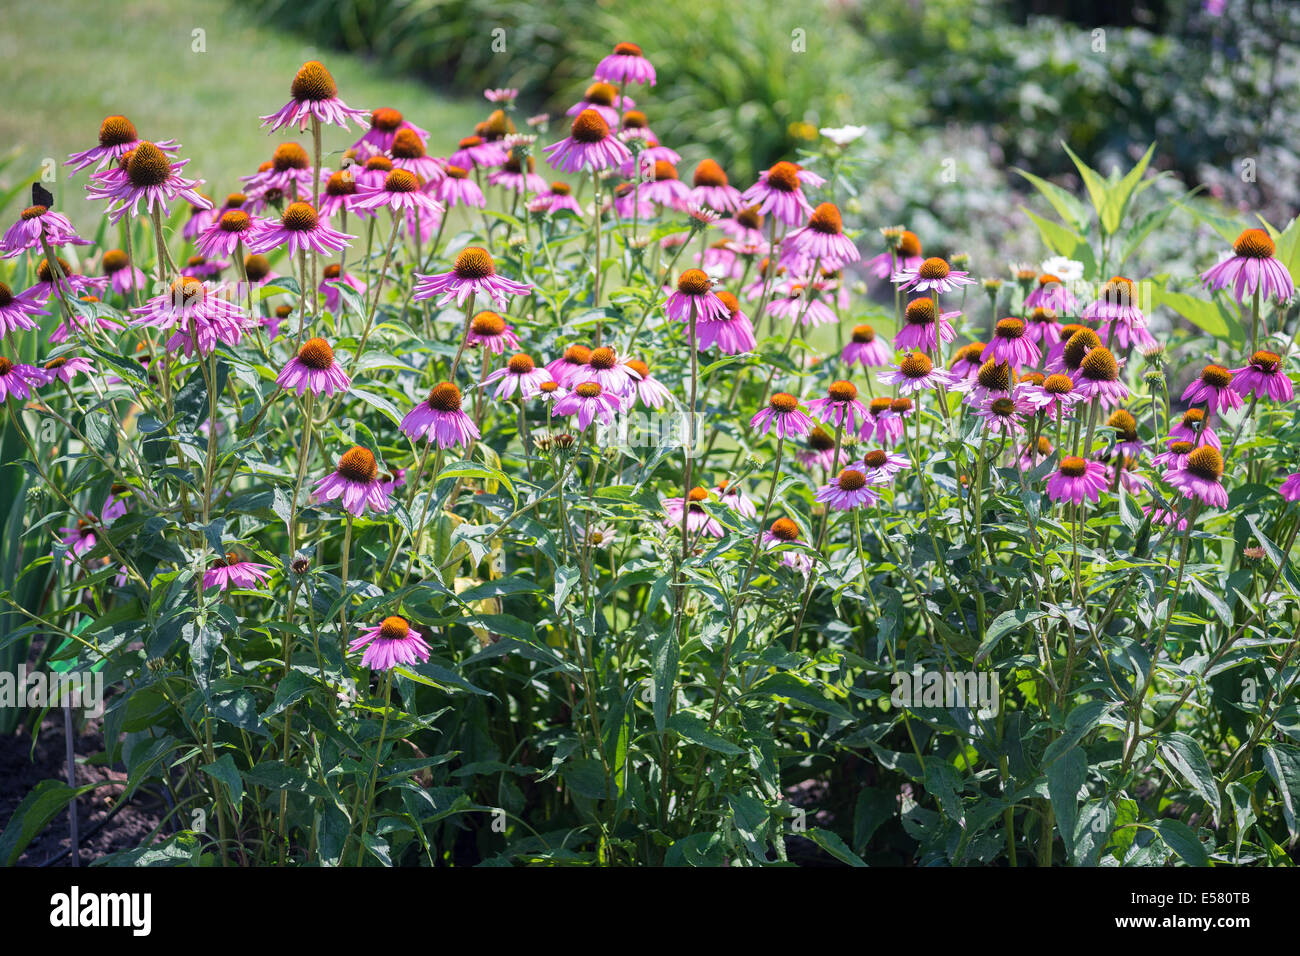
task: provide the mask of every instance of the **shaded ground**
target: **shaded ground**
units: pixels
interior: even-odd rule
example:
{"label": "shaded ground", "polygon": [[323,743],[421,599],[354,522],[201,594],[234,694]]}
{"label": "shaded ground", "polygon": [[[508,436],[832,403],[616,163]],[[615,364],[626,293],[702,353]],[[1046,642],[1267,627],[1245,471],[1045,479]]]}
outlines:
{"label": "shaded ground", "polygon": [[[81,866],[105,854],[141,845],[165,811],[156,801],[138,791],[129,805],[117,812],[101,829],[94,829],[107,817],[124,787],[126,772],[82,763],[85,756],[104,750],[99,721],[88,721],[74,747],[77,755],[76,779],[79,786],[111,779],[119,783],[102,785],[80,798],[78,810]],[[33,753],[33,738],[24,731],[14,735],[0,735],[0,830],[6,825],[19,803],[36,784],[45,779],[66,780],[64,726],[62,713],[50,714],[40,728]],[[19,859],[19,866],[71,866],[71,854],[60,857],[70,848],[68,814],[60,813],[30,844]]]}

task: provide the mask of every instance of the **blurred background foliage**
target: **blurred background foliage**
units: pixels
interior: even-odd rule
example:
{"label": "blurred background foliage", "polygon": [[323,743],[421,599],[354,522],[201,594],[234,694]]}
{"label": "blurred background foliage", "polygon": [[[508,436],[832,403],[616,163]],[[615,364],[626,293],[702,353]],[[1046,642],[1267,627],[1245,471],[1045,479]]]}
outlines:
{"label": "blurred background foliage", "polygon": [[[821,126],[869,124],[893,137],[913,138],[958,122],[1007,163],[1029,167],[1046,176],[1072,172],[1058,142],[1065,140],[1092,166],[1136,157],[1155,140],[1161,163],[1190,184],[1203,182],[1227,199],[1260,207],[1293,206],[1300,186],[1295,158],[1286,141],[1287,121],[1299,108],[1300,5],[1288,0],[1206,0],[1198,2],[1052,0],[845,0],[793,4],[779,0],[710,4],[692,0],[548,0],[239,0],[265,12],[273,21],[327,45],[365,53],[387,68],[466,93],[497,86],[519,87],[526,105],[559,114],[578,97],[596,61],[619,39],[637,41],[659,70],[652,121],[664,140],[678,148],[690,142],[744,179],[794,150]],[[1241,162],[1256,160],[1255,182],[1242,182]]]}
{"label": "blurred background foliage", "polygon": [[[1300,201],[1300,165],[1287,138],[1288,121],[1300,108],[1300,5],[1286,0],[1236,0],[1105,2],[1090,0],[841,0],[793,4],[779,0],[707,5],[696,0],[549,0],[237,0],[261,11],[270,21],[330,47],[361,53],[385,70],[422,78],[440,90],[472,95],[487,87],[520,88],[522,111],[561,115],[588,84],[594,64],[620,39],[639,43],[656,66],[659,83],[652,91],[636,90],[660,139],[682,152],[684,176],[701,157],[715,157],[743,189],[760,169],[812,146],[821,126],[866,125],[863,151],[872,161],[851,210],[862,225],[908,224],[942,252],[969,251],[975,268],[1002,273],[1005,261],[1041,258],[1039,239],[1018,209],[1028,189],[1012,167],[1028,169],[1077,192],[1081,185],[1061,142],[1102,172],[1128,167],[1154,142],[1154,169],[1168,174],[1157,190],[1168,200],[1199,186],[1203,197],[1286,224]],[[1142,266],[1192,270],[1223,242],[1187,216],[1187,240],[1147,249]]]}

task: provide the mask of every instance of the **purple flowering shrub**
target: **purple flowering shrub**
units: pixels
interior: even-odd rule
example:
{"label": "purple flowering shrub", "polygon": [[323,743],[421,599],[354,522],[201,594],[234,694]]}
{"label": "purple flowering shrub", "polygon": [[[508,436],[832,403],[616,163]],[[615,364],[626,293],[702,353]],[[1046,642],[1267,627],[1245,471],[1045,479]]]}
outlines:
{"label": "purple flowering shrub", "polygon": [[[1060,218],[1034,218],[1046,261],[1017,268],[927,255],[928,235],[843,221],[859,128],[825,130],[820,148],[738,184],[712,160],[689,171],[656,135],[653,52],[620,42],[566,117],[516,117],[513,90],[488,90],[487,117],[446,158],[428,155],[427,134],[394,108],[353,108],[319,62],[303,66],[282,109],[265,103],[271,159],[258,170],[196,170],[180,143],[110,116],[56,196],[39,189],[0,242],[0,381],[5,517],[0,663],[102,678],[103,760],[126,770],[124,801],[151,794],[168,808],[145,843],[105,862],[227,865],[712,864],[830,859],[848,864],[1136,865],[1285,862],[1300,828],[1294,544],[1300,519],[1293,385],[1300,227],[1222,221],[1224,254],[1198,277],[1117,275],[1153,229],[1180,229],[1172,207],[1138,208],[1149,161],[1107,179],[1079,162],[1086,198],[1033,179]],[[6,864],[77,792],[47,780],[24,801],[0,837]],[[63,214],[82,189],[106,220],[90,241]]]}

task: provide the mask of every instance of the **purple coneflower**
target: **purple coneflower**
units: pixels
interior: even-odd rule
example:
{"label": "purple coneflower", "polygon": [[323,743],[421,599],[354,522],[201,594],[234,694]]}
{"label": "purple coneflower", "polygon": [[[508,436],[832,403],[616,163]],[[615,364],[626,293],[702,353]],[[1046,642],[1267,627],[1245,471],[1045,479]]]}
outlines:
{"label": "purple coneflower", "polygon": [[853,327],[850,340],[841,354],[842,361],[849,365],[860,363],[864,368],[883,367],[887,366],[892,355],[890,351],[876,333],[873,327],[867,324],[861,324]]}
{"label": "purple coneflower", "polygon": [[531,203],[537,203],[540,210],[554,214],[566,210],[580,217],[583,216],[583,210],[572,194],[571,188],[567,183],[559,182],[554,182],[549,185],[548,190],[540,194]]}
{"label": "purple coneflower", "polygon": [[125,297],[136,289],[144,289],[146,285],[146,278],[143,272],[132,264],[124,251],[119,249],[110,249],[105,251],[101,257],[101,268],[114,292]]}
{"label": "purple coneflower", "polygon": [[185,179],[179,172],[189,161],[172,162],[162,148],[153,143],[141,142],[121,158],[118,165],[96,174],[87,191],[91,200],[109,200],[106,213],[111,223],[116,224],[129,212],[133,217],[139,214],[142,201],[147,212],[152,214],[156,208],[165,216],[170,213],[169,203],[179,198],[196,207],[207,208],[212,204],[196,190],[203,181]]}
{"label": "purple coneflower", "polygon": [[642,404],[650,408],[658,409],[669,403],[674,403],[669,389],[652,376],[647,363],[639,359],[631,359],[626,362],[627,368],[638,376],[634,383],[634,391],[629,394],[625,402],[625,410],[631,407],[635,400],[640,400]]}
{"label": "purple coneflower", "polygon": [[469,170],[476,168],[493,168],[506,162],[507,155],[504,146],[497,142],[487,142],[478,134],[460,140],[457,150],[448,158],[448,163]]}
{"label": "purple coneflower", "polygon": [[553,360],[546,366],[546,370],[553,380],[561,386],[568,386],[575,374],[580,372],[590,359],[591,349],[581,344],[574,344],[565,349],[561,356]]}
{"label": "purple coneflower", "polygon": [[867,452],[857,461],[849,465],[851,469],[862,472],[872,484],[888,484],[896,475],[911,466],[908,457],[881,449],[876,449]]}
{"label": "purple coneflower", "polygon": [[813,210],[806,225],[789,233],[782,247],[799,252],[815,261],[820,260],[823,268],[834,271],[860,259],[860,254],[856,246],[843,232],[843,225],[839,209],[834,203],[823,202]]}
{"label": "purple coneflower", "polygon": [[898,364],[889,366],[889,370],[879,375],[878,380],[884,384],[897,386],[899,392],[906,396],[923,390],[949,388],[956,384],[951,373],[942,368],[935,367],[931,359],[922,352],[910,352]]}
{"label": "purple coneflower", "polygon": [[244,560],[235,552],[228,552],[203,573],[203,588],[216,587],[223,592],[233,587],[251,589],[267,583],[270,567],[266,565]]}
{"label": "purple coneflower", "polygon": [[1246,366],[1231,371],[1233,376],[1230,387],[1241,396],[1254,395],[1279,403],[1290,402],[1293,397],[1293,386],[1291,380],[1282,370],[1282,358],[1275,353],[1261,350],[1254,353]]}
{"label": "purple coneflower", "polygon": [[1085,499],[1094,503],[1098,502],[1102,491],[1107,488],[1106,468],[1101,462],[1088,460],[1075,456],[1065,456],[1060,462],[1058,469],[1047,481],[1047,493],[1053,501],[1067,500],[1077,505],[1082,503]]}
{"label": "purple coneflower", "polygon": [[544,369],[537,368],[531,356],[523,353],[518,353],[511,356],[503,367],[492,372],[484,380],[484,386],[500,381],[494,393],[494,397],[501,399],[512,397],[517,390],[522,398],[527,399],[538,393],[543,383],[551,380],[550,374]]}
{"label": "purple coneflower", "polygon": [[857,428],[860,419],[864,420],[867,411],[865,406],[857,400],[858,390],[851,382],[842,380],[833,382],[828,386],[827,397],[806,402],[805,406],[810,413],[822,420],[829,420],[846,431],[851,432]]}
{"label": "purple coneflower", "polygon": [[741,194],[741,201],[748,205],[756,204],[758,214],[763,215],[771,214],[787,226],[796,226],[814,212],[802,190],[803,183],[817,188],[824,184],[824,179],[792,162],[780,161],[761,174],[758,181]]}
{"label": "purple coneflower", "polygon": [[1078,305],[1077,300],[1058,276],[1044,273],[1038,276],[1036,288],[1027,295],[1024,304],[1024,309],[1047,308],[1059,315],[1071,316],[1077,314]]}
{"label": "purple coneflower", "polygon": [[312,495],[325,503],[341,497],[344,507],[355,516],[362,516],[367,509],[386,513],[390,506],[387,489],[379,477],[378,465],[372,452],[360,446],[355,446],[340,457],[335,470],[317,481],[313,488]]}
{"label": "purple coneflower", "polygon": [[[191,277],[182,277],[173,282],[168,291],[150,299],[142,306],[131,311],[139,317],[131,322],[135,326],[151,326],[166,331],[177,329],[176,334],[165,344],[168,351],[182,347],[187,355],[192,354],[196,346],[201,354],[210,354],[218,340],[233,347],[240,339],[245,319],[240,307],[209,290],[201,280]],[[194,343],[194,334],[197,330],[198,343]]]}
{"label": "purple coneflower", "polygon": [[66,550],[63,561],[67,564],[74,564],[84,555],[94,549],[97,543],[96,527],[93,515],[87,514],[84,519],[79,519],[75,526],[67,526],[59,528],[60,536],[60,543]]}
{"label": "purple coneflower", "polygon": [[265,220],[246,243],[252,253],[266,253],[286,245],[291,257],[308,249],[322,256],[337,252],[348,246],[348,240],[356,238],[331,228],[321,219],[310,203],[302,200],[288,204],[279,222]]}
{"label": "purple coneflower", "polygon": [[1184,468],[1190,455],[1196,448],[1191,441],[1175,440],[1167,443],[1166,451],[1152,457],[1152,466],[1168,471],[1176,471]]}
{"label": "purple coneflower", "polygon": [[662,160],[653,163],[650,180],[642,185],[639,192],[643,201],[678,210],[684,210],[689,200],[690,191],[679,178],[675,166],[669,162]]}
{"label": "purple coneflower", "polygon": [[1088,350],[1077,371],[1072,377],[1075,385],[1075,390],[1083,400],[1097,399],[1101,407],[1105,408],[1126,400],[1130,391],[1118,380],[1121,364],[1105,346],[1098,346]]}
{"label": "purple coneflower", "polygon": [[750,518],[756,518],[758,514],[755,503],[744,491],[741,486],[724,479],[719,482],[712,490],[718,497],[722,504],[743,517]]}
{"label": "purple coneflower", "polygon": [[381,184],[374,186],[359,185],[356,196],[352,204],[352,209],[370,211],[386,208],[391,211],[416,210],[434,215],[441,215],[443,207],[422,186],[420,177],[406,169],[395,168],[387,174]]}
{"label": "purple coneflower", "polygon": [[453,269],[446,273],[426,275],[416,274],[414,298],[419,300],[441,295],[438,304],[444,305],[453,300],[461,307],[470,297],[481,293],[488,297],[502,310],[506,307],[508,295],[527,295],[531,293],[531,285],[513,281],[497,275],[493,259],[483,248],[470,246],[464,249],[457,255]]}
{"label": "purple coneflower", "polygon": [[[796,453],[797,460],[805,467],[810,469],[819,468],[825,471],[830,471],[838,468],[847,461],[847,454],[842,447],[837,458],[835,451],[835,437],[820,426],[816,426],[807,433],[805,446]],[[872,411],[864,417],[863,432],[872,427]],[[890,400],[883,399],[887,411]]]}
{"label": "purple coneflower", "polygon": [[1082,400],[1082,396],[1075,388],[1073,378],[1062,373],[1054,373],[1045,377],[1041,385],[1027,385],[1017,387],[1036,408],[1050,418],[1061,418],[1070,412],[1075,404]]}
{"label": "purple coneflower", "polygon": [[433,387],[426,400],[419,403],[401,420],[400,429],[414,442],[427,435],[427,441],[436,443],[439,448],[458,446],[468,449],[481,435],[472,420],[462,409],[462,396],[458,387],[449,382],[442,382]]}
{"label": "purple coneflower", "polygon": [[30,397],[32,389],[46,383],[46,378],[43,371],[31,365],[16,363],[0,355],[0,403],[11,397],[23,399]]}
{"label": "purple coneflower", "polygon": [[1061,341],[1062,331],[1056,312],[1052,309],[1040,306],[1027,311],[1026,322],[1029,338],[1041,346],[1045,343],[1050,348],[1055,346]]}
{"label": "purple coneflower", "polygon": [[741,207],[741,192],[730,184],[725,172],[717,162],[711,159],[704,159],[696,167],[693,176],[689,199],[720,212],[737,212]]}
{"label": "purple coneflower", "polygon": [[1228,504],[1227,493],[1221,483],[1224,467],[1223,459],[1218,450],[1208,446],[1203,446],[1192,451],[1181,469],[1166,473],[1165,477],[1169,484],[1183,493],[1184,497],[1197,500],[1213,507],[1226,508]]}
{"label": "purple coneflower", "polygon": [[1168,440],[1186,440],[1196,445],[1207,444],[1221,449],[1221,440],[1209,422],[1206,409],[1200,408],[1189,408],[1183,414],[1179,422],[1171,428]]}
{"label": "purple coneflower", "polygon": [[667,298],[665,310],[669,319],[688,323],[692,315],[700,322],[728,320],[730,314],[723,302],[712,290],[712,281],[706,273],[701,270],[692,268],[683,271],[677,281],[676,290]]}
{"label": "purple coneflower", "polygon": [[820,488],[815,494],[815,500],[824,503],[837,510],[846,511],[861,507],[871,507],[878,502],[880,494],[877,486],[870,484],[867,475],[851,466],[840,471],[837,477],[830,483]]}
{"label": "purple coneflower", "polygon": [[1208,411],[1212,413],[1222,413],[1225,409],[1242,407],[1243,402],[1241,394],[1232,387],[1235,374],[1223,366],[1211,363],[1205,366],[1199,377],[1187,386],[1182,395],[1182,400],[1190,404],[1206,404]]}
{"label": "purple coneflower", "polygon": [[324,268],[321,282],[317,290],[325,296],[325,308],[332,313],[338,313],[342,303],[340,287],[345,285],[360,294],[365,294],[366,286],[350,274],[343,274],[340,265],[336,263],[332,263]]}
{"label": "purple coneflower", "polygon": [[448,166],[445,170],[445,176],[434,187],[434,196],[449,208],[459,205],[464,205],[482,208],[486,206],[486,200],[480,188],[469,176],[466,169],[456,166]]}
{"label": "purple coneflower", "polygon": [[0,281],[0,341],[11,332],[18,330],[26,331],[38,327],[34,317],[48,314],[37,300],[35,288],[30,288],[21,293],[15,295],[9,285]]}
{"label": "purple coneflower", "polygon": [[283,389],[296,391],[299,396],[303,395],[309,390],[314,394],[331,396],[337,391],[346,392],[352,382],[336,360],[333,350],[324,338],[310,338],[302,344],[297,353],[283,368],[276,380],[277,384]]}
{"label": "purple coneflower", "polygon": [[656,81],[655,69],[648,59],[644,57],[641,47],[628,41],[616,44],[612,53],[604,57],[598,64],[594,73],[595,78],[611,84],[637,83],[653,86]]}
{"label": "purple coneflower", "polygon": [[566,110],[566,115],[575,116],[586,110],[594,110],[609,124],[613,125],[619,122],[620,112],[634,108],[636,102],[626,96],[620,96],[617,87],[609,83],[598,80],[586,88],[581,100]]}
{"label": "purple coneflower", "polygon": [[363,648],[362,665],[375,670],[386,671],[401,665],[411,666],[429,659],[431,649],[427,641],[403,618],[395,615],[386,617],[379,625],[367,628],[363,627],[362,634],[349,643],[349,651],[354,652]]}
{"label": "purple coneflower", "polygon": [[1296,472],[1288,476],[1283,482],[1279,488],[1279,492],[1283,498],[1289,501],[1295,501],[1300,500],[1300,472]]}
{"label": "purple coneflower", "polygon": [[1133,414],[1125,409],[1115,409],[1105,422],[1105,426],[1116,432],[1115,448],[1125,456],[1136,459],[1144,452],[1144,444],[1139,437],[1137,422]]}
{"label": "purple coneflower", "polygon": [[766,310],[770,315],[789,320],[805,328],[811,328],[836,323],[838,320],[832,308],[818,297],[819,286],[816,282],[790,284],[784,295],[773,297]]}
{"label": "purple coneflower", "polygon": [[87,374],[94,370],[89,360],[83,357],[77,356],[72,358],[58,357],[50,360],[45,363],[42,370],[44,374],[46,385],[60,380],[69,385],[77,374]]}
{"label": "purple coneflower", "polygon": [[924,292],[929,291],[944,294],[976,281],[970,278],[969,273],[952,269],[947,260],[939,257],[932,257],[924,260],[914,268],[904,268],[893,273],[891,279],[902,291]]}
{"label": "purple coneflower", "polygon": [[540,196],[547,191],[548,185],[544,179],[535,172],[535,159],[531,156],[524,157],[518,147],[509,149],[505,160],[500,168],[491,173],[488,178],[489,185],[500,186],[504,189],[522,195]]}
{"label": "purple coneflower", "polygon": [[50,210],[44,205],[33,205],[23,210],[18,220],[0,237],[0,258],[11,258],[25,251],[42,248],[42,236],[52,249],[65,244],[90,245],[90,241],[79,237],[71,223],[64,215]]}
{"label": "purple coneflower", "polygon": [[411,172],[424,182],[435,183],[445,177],[444,162],[428,155],[424,140],[415,130],[407,128],[397,132],[388,152],[395,168]]}
{"label": "purple coneflower", "polygon": [[[767,531],[763,533],[762,540],[765,551],[775,550],[783,546],[799,543],[800,533],[798,525],[789,518],[782,517],[775,520]],[[793,568],[806,576],[812,570],[812,556],[801,550],[788,548],[780,552],[780,564]]]}
{"label": "purple coneflower", "polygon": [[499,313],[488,310],[475,314],[471,320],[466,340],[466,345],[480,345],[494,354],[501,354],[507,349],[517,349],[519,345],[518,338],[514,330]]}
{"label": "purple coneflower", "polygon": [[620,398],[630,397],[634,394],[637,374],[626,361],[620,361],[614,349],[609,347],[598,347],[591,351],[586,365],[575,370],[569,380],[569,387],[575,389],[584,382],[595,382],[601,386],[602,390]]}
{"label": "purple coneflower", "polygon": [[750,428],[756,428],[760,433],[765,435],[773,428],[780,438],[805,436],[814,425],[813,421],[798,408],[798,401],[794,396],[784,392],[776,392],[770,397],[768,405],[757,413],[750,421]]}
{"label": "purple coneflower", "polygon": [[321,123],[339,126],[346,131],[348,118],[360,123],[367,117],[367,111],[349,108],[339,97],[337,85],[328,70],[319,61],[308,61],[300,68],[290,86],[291,100],[277,112],[261,117],[263,126],[271,125],[270,133],[296,123],[301,131],[307,128],[313,117]]}
{"label": "purple coneflower", "polygon": [[879,254],[867,262],[867,269],[879,279],[889,280],[895,271],[917,270],[924,260],[921,242],[915,233],[898,227],[892,227],[882,230],[890,250]]}
{"label": "purple coneflower", "polygon": [[724,318],[713,320],[705,320],[697,322],[697,349],[704,352],[716,344],[723,354],[732,355],[753,351],[757,346],[753,325],[742,309],[737,296],[727,291],[720,291],[715,295],[722,303],[726,313]]}
{"label": "purple coneflower", "polygon": [[1013,370],[1026,366],[1033,366],[1038,364],[1042,357],[1040,349],[1027,334],[1027,325],[1018,318],[1009,317],[1000,319],[995,325],[993,337],[984,352],[984,358],[1002,362],[1008,362]]}
{"label": "purple coneflower", "polygon": [[[71,154],[65,163],[75,171],[97,163],[96,172],[134,149],[142,142],[133,124],[125,116],[113,115],[105,118],[100,127],[97,146],[85,151]],[[154,143],[163,152],[174,153],[179,147],[172,139]]]}
{"label": "purple coneflower", "polygon": [[957,336],[950,320],[962,314],[958,311],[939,313],[934,299],[923,296],[909,301],[904,311],[904,324],[894,338],[894,349],[899,350],[937,352],[942,344],[952,341]]}
{"label": "purple coneflower", "polygon": [[1294,286],[1287,267],[1274,256],[1276,244],[1264,229],[1252,228],[1243,231],[1233,245],[1233,255],[1200,275],[1204,286],[1211,290],[1231,289],[1238,304],[1244,304],[1246,298],[1259,291],[1264,297],[1284,301],[1294,295]]}
{"label": "purple coneflower", "polygon": [[1143,350],[1158,343],[1148,330],[1146,317],[1135,304],[1135,285],[1132,280],[1116,275],[1102,286],[1098,299],[1083,309],[1082,319],[1099,324],[1099,336],[1104,340],[1114,339],[1122,350],[1135,346]]}
{"label": "purple coneflower", "polygon": [[352,147],[357,150],[370,150],[381,153],[386,152],[390,149],[397,134],[404,130],[410,130],[423,141],[427,141],[429,133],[406,120],[400,111],[390,108],[379,108],[371,111],[368,131]]}
{"label": "purple coneflower", "polygon": [[667,528],[681,530],[683,515],[683,508],[687,510],[686,520],[688,533],[700,532],[711,537],[721,538],[725,533],[722,525],[704,510],[702,503],[710,497],[709,490],[698,486],[690,490],[685,501],[680,497],[665,498],[662,503],[667,517],[663,523]]}
{"label": "purple coneflower", "polygon": [[572,391],[552,403],[552,416],[557,417],[577,414],[579,430],[585,430],[595,417],[599,417],[602,424],[608,425],[612,423],[614,416],[620,409],[620,396],[605,390],[596,381],[584,381],[573,386]]}
{"label": "purple coneflower", "polygon": [[555,168],[564,172],[574,173],[586,170],[596,171],[619,165],[631,158],[631,154],[625,145],[612,135],[607,121],[595,110],[588,109],[580,112],[572,122],[569,136],[543,149],[550,164]]}
{"label": "purple coneflower", "polygon": [[1024,417],[1033,415],[1037,410],[1037,406],[1027,398],[1010,396],[992,397],[990,396],[978,405],[973,412],[974,416],[983,419],[986,427],[992,435],[1013,436],[1024,432]]}

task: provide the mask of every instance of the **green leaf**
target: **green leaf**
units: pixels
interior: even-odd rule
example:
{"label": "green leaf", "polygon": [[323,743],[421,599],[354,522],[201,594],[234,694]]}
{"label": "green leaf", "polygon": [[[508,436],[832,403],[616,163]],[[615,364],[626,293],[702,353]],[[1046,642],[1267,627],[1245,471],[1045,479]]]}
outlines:
{"label": "green leaf", "polygon": [[977,666],[984,660],[1004,636],[1034,620],[1044,617],[1047,612],[1021,608],[1002,613],[990,623],[985,632],[984,639],[980,645],[973,663]]}
{"label": "green leaf", "polygon": [[709,730],[705,721],[698,717],[690,714],[680,712],[673,715],[668,721],[668,727],[685,739],[713,751],[734,756],[746,753],[743,749],[717,733]]}
{"label": "green leaf", "polygon": [[1059,830],[1068,853],[1073,854],[1080,795],[1086,781],[1087,771],[1086,757],[1081,749],[1073,747],[1062,757],[1050,765],[1046,771],[1049,795]]}
{"label": "green leaf", "polygon": [[868,865],[850,849],[836,833],[818,828],[813,828],[807,832],[806,836],[822,849],[838,860],[856,868],[864,868]]}
{"label": "green leaf", "polygon": [[1107,234],[1114,234],[1122,221],[1132,198],[1155,182],[1156,178],[1141,182],[1155,149],[1155,143],[1151,143],[1143,156],[1131,170],[1115,184],[1108,187],[1106,193],[1106,203],[1101,216],[1102,227]]}
{"label": "green leaf", "polygon": [[754,686],[750,693],[783,697],[817,711],[822,712],[846,721],[852,720],[852,714],[840,704],[827,698],[814,687],[802,681],[793,674],[779,673],[767,677]]}
{"label": "green leaf", "polygon": [[1105,179],[1075,154],[1066,143],[1062,142],[1062,146],[1073,162],[1079,172],[1099,220],[1108,233],[1114,230],[1106,229],[1103,216],[1107,206],[1108,187]]}
{"label": "green leaf", "polygon": [[1050,182],[1016,167],[1012,170],[1027,180],[1037,188],[1067,224],[1077,233],[1085,232],[1088,225],[1088,218],[1085,209],[1080,201],[1068,191]]}
{"label": "green leaf", "polygon": [[1176,292],[1153,285],[1150,290],[1153,306],[1166,306],[1209,334],[1235,347],[1243,345],[1245,341],[1245,331],[1238,320],[1217,300],[1207,300],[1185,293]]}
{"label": "green leaf", "polygon": [[1096,271],[1095,258],[1091,248],[1086,238],[1065,225],[1040,217],[1024,206],[1019,206],[1020,210],[1035,224],[1045,244],[1057,254],[1084,263],[1085,275],[1094,275]]}
{"label": "green leaf", "polygon": [[1282,802],[1283,814],[1293,842],[1300,834],[1297,825],[1297,803],[1300,799],[1300,749],[1283,744],[1272,744],[1264,747],[1263,764],[1274,783]]}
{"label": "green leaf", "polygon": [[1196,832],[1177,819],[1161,819],[1155,823],[1155,828],[1167,846],[1190,866],[1207,867],[1211,865],[1209,857]]}
{"label": "green leaf", "polygon": [[225,753],[213,763],[203,765],[199,768],[225,788],[229,797],[231,805],[235,807],[238,814],[241,809],[243,790],[242,778],[233,758],[229,753]]}
{"label": "green leaf", "polygon": [[1243,840],[1250,827],[1257,821],[1253,810],[1250,790],[1245,785],[1238,781],[1232,781],[1227,785],[1226,790],[1233,806],[1236,835],[1235,840],[1235,856],[1239,857]]}
{"label": "green leaf", "polygon": [[665,729],[669,705],[675,692],[679,655],[679,651],[676,634],[672,628],[662,628],[656,636],[651,649],[653,684],[653,709],[656,730],[661,732]]}
{"label": "green leaf", "polygon": [[1222,807],[1217,785],[1200,745],[1188,735],[1176,732],[1168,735],[1159,743],[1159,752],[1196,793],[1213,809],[1216,821],[1221,817]]}
{"label": "green leaf", "polygon": [[70,802],[80,795],[93,789],[92,785],[74,789],[61,781],[51,779],[39,781],[23,799],[14,812],[0,837],[0,860],[6,866],[14,866],[18,858],[34,837],[39,834],[52,819],[67,807]]}

